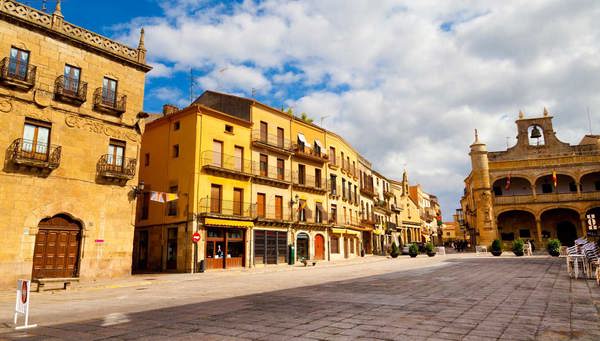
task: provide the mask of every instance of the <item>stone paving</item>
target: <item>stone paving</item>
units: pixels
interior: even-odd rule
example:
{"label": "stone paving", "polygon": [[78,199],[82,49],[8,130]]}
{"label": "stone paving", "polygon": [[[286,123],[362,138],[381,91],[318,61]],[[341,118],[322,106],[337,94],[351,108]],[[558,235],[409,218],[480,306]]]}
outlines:
{"label": "stone paving", "polygon": [[[335,273],[341,280],[253,294],[186,304],[164,302],[160,308],[134,312],[108,314],[100,318],[86,318],[86,314],[77,316],[74,322],[45,325],[25,332],[4,331],[0,338],[27,340],[76,339],[83,340],[115,339],[176,340],[470,340],[600,340],[600,288],[591,280],[571,280],[566,274],[563,259],[544,257],[462,257],[450,258],[436,257],[436,267],[424,260],[422,267],[403,271],[390,271],[390,266],[398,267],[396,261],[411,264],[411,260],[388,260],[379,264],[319,270],[325,273]],[[238,274],[222,285],[243,286],[253,280],[245,274]],[[309,272],[281,272],[274,275],[294,280],[294,276],[314,276]],[[360,277],[361,271],[378,267],[387,272]],[[196,286],[215,286],[214,282],[196,282]],[[141,288],[127,288],[134,291]],[[256,280],[264,279],[259,275]]]}

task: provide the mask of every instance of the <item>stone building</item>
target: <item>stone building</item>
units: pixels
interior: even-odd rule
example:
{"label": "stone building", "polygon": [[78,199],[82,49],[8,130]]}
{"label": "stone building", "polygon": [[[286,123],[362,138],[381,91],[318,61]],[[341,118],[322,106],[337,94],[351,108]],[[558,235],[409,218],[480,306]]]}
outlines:
{"label": "stone building", "polygon": [[0,138],[2,169],[0,173],[0,231],[4,238],[0,250],[0,288],[13,287],[17,278],[47,279],[55,277],[86,280],[126,275],[131,272],[131,250],[134,228],[135,196],[132,189],[137,183],[136,168],[144,121],[142,111],[145,75],[151,68],[146,63],[142,34],[138,48],[131,48],[64,21],[59,0],[53,13],[49,14],[10,0],[0,0],[0,128],[3,133]]}
{"label": "stone building", "polygon": [[552,118],[545,108],[542,117],[525,118],[521,111],[517,122],[517,144],[504,151],[488,152],[486,146],[477,135],[470,148],[472,171],[465,180],[465,188],[458,219],[470,234],[472,244],[489,246],[494,238],[501,238],[508,246],[517,238],[532,240],[537,247],[545,245],[550,238],[557,238],[565,245],[571,245],[577,237],[597,235],[596,218],[600,213],[600,135],[586,135],[577,146],[559,141],[552,125]]}

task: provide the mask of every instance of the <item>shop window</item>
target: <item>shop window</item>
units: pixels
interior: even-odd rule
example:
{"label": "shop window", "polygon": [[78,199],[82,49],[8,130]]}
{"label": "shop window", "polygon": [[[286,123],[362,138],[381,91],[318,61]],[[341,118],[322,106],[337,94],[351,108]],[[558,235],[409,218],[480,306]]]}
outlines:
{"label": "shop window", "polygon": [[339,237],[335,236],[331,236],[330,239],[330,247],[331,253],[338,254],[339,254]]}

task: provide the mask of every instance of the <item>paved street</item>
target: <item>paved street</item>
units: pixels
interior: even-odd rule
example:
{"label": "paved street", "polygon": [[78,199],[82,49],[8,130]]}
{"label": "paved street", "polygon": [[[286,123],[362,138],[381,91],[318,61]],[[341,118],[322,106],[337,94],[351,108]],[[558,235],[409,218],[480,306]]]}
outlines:
{"label": "paved street", "polygon": [[9,328],[13,298],[7,294],[0,298],[1,317],[0,339],[71,339],[88,340],[108,338],[114,339],[263,340],[345,340],[349,339],[418,340],[527,340],[600,339],[600,288],[591,280],[570,280],[565,272],[563,259],[543,257],[493,257],[469,255],[450,255],[445,257],[388,259],[375,257],[353,263],[329,265],[320,264],[315,267],[258,271],[218,272],[192,275],[136,276],[131,279],[64,292],[33,294],[32,322],[41,326],[26,332],[15,332]]}

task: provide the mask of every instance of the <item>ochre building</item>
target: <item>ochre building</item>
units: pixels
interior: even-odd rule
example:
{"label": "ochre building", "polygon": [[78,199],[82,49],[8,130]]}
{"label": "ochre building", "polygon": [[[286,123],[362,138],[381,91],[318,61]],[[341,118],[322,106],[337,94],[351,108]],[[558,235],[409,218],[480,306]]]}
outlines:
{"label": "ochre building", "polygon": [[470,148],[472,171],[465,180],[465,190],[458,219],[470,234],[472,244],[489,246],[494,238],[501,238],[508,247],[516,239],[532,240],[538,248],[545,245],[550,238],[558,238],[563,245],[572,245],[574,240],[579,237],[597,235],[596,217],[600,214],[600,135],[586,135],[577,146],[559,141],[552,125],[552,118],[545,108],[542,117],[527,118],[521,112],[517,121],[517,144],[504,151],[488,152],[485,144],[477,138]]}
{"label": "ochre building", "polygon": [[143,39],[137,48],[128,47],[65,21],[58,1],[53,13],[49,14],[10,0],[0,0],[0,125],[2,132],[0,139],[2,169],[0,173],[0,228],[3,238],[0,254],[0,288],[14,287],[17,278],[83,280],[128,275],[131,270],[132,249],[136,197],[133,190],[137,183],[136,169],[144,121],[142,112],[145,75],[151,68],[146,64]]}

